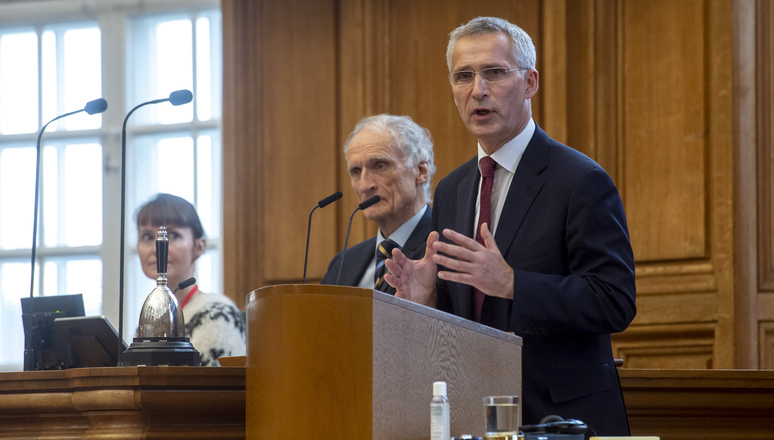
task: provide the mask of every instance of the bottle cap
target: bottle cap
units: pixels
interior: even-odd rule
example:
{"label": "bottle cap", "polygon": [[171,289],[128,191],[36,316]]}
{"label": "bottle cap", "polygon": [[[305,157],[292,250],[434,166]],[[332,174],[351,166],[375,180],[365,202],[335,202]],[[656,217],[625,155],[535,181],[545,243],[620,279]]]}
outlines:
{"label": "bottle cap", "polygon": [[447,386],[446,382],[441,381],[437,381],[433,383],[433,395],[436,396],[447,396]]}

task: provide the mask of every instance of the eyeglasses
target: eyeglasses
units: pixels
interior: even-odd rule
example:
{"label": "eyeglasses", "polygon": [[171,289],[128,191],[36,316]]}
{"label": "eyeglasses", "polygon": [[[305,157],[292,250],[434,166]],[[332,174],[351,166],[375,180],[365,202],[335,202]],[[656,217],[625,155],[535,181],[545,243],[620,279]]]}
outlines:
{"label": "eyeglasses", "polygon": [[464,86],[468,86],[473,83],[476,74],[478,74],[488,83],[494,83],[501,82],[507,79],[510,72],[524,70],[528,70],[530,69],[522,68],[508,69],[504,67],[493,67],[477,71],[467,70],[454,72],[449,75],[449,78],[452,85],[460,87]]}

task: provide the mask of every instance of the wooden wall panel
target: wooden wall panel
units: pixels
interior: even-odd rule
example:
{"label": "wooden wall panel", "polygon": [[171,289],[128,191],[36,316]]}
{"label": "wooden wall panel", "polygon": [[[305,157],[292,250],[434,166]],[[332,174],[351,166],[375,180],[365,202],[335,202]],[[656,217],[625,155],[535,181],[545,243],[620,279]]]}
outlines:
{"label": "wooden wall panel", "polygon": [[[337,17],[336,1],[318,1],[302,4],[295,2],[265,2],[265,19],[262,24],[265,48],[265,85],[263,100],[264,151],[265,155],[262,169],[265,181],[264,204],[264,235],[260,246],[266,247],[267,257],[264,266],[267,284],[299,279],[302,273],[308,216],[299,214],[310,211],[319,200],[336,191],[335,161],[339,158],[334,154],[339,141],[336,135],[337,107],[336,27]],[[312,237],[315,246],[310,246],[310,276],[321,277],[327,265],[328,255],[323,250],[334,246],[333,237],[323,231],[330,230],[334,218],[328,209],[315,214],[314,223],[316,233]]]}
{"label": "wooden wall panel", "polygon": [[567,21],[567,5],[565,0],[552,0],[541,3],[541,32],[540,37],[542,51],[538,52],[539,89],[538,93],[541,103],[540,112],[533,111],[533,116],[541,121],[541,126],[547,133],[551,133],[551,137],[562,143],[568,144],[567,125],[568,115],[567,94],[567,58],[568,46],[572,39],[568,38]]}
{"label": "wooden wall panel", "polygon": [[759,309],[756,299],[757,294],[758,246],[750,244],[757,243],[757,222],[756,145],[757,118],[756,113],[756,87],[751,87],[756,81],[756,2],[741,2],[733,9],[732,20],[735,31],[733,35],[733,58],[734,74],[733,78],[734,136],[733,142],[735,183],[734,188],[734,271],[737,276],[734,291],[734,329],[734,355],[736,368],[756,368],[758,364],[758,327],[754,318],[755,310]]}
{"label": "wooden wall panel", "polygon": [[[636,334],[648,353],[638,364],[652,368],[687,367],[732,368],[734,364],[734,296],[735,276],[733,268],[733,167],[731,93],[731,2],[695,1],[618,2],[619,77],[618,105],[621,111],[619,173],[637,265],[638,316],[626,334],[616,336],[616,340],[625,339],[627,334]],[[684,358],[675,357],[679,351],[661,350],[675,340],[687,340],[681,329],[688,324],[713,326],[712,336],[685,352]],[[665,331],[651,331],[664,325]]]}
{"label": "wooden wall panel", "polygon": [[[595,30],[598,26],[595,20],[595,9],[592,1],[567,1],[566,6],[566,67],[565,79],[567,95],[567,118],[565,122],[567,133],[567,144],[576,149],[594,158],[597,152],[595,139],[596,129],[596,120],[604,115],[597,114],[595,103],[597,71],[596,60]],[[616,41],[610,41],[612,46]],[[577,111],[582,108],[586,111]]]}
{"label": "wooden wall panel", "polygon": [[616,184],[625,203],[625,180],[619,177],[623,169],[622,115],[620,111],[622,73],[621,69],[623,57],[619,22],[620,2],[593,0],[553,0],[541,3],[541,26],[542,51],[538,54],[541,78],[541,95],[542,111],[536,117],[542,121],[542,126],[554,138],[594,158],[607,172]]}
{"label": "wooden wall panel", "polygon": [[758,276],[759,290],[763,292],[774,292],[774,213],[773,209],[774,205],[774,177],[771,172],[774,168],[774,148],[772,148],[772,127],[774,123],[774,112],[772,112],[772,100],[774,100],[774,64],[774,58],[771,53],[774,46],[771,28],[774,23],[774,13],[770,3],[761,1],[759,5],[759,11],[757,24],[758,60],[759,69],[757,79],[760,98],[757,107],[757,115],[758,129],[757,133],[758,151],[758,172],[759,180],[758,199],[760,240],[758,242]]}
{"label": "wooden wall panel", "polygon": [[[245,294],[264,285],[302,279],[308,213],[319,200],[336,191],[337,101],[336,36],[337,3],[332,0],[308,2],[268,2],[223,1],[224,27],[224,243],[225,289],[243,308]],[[322,277],[335,245],[336,215],[331,209],[315,214],[310,252],[309,277]]]}
{"label": "wooden wall panel", "polygon": [[224,57],[223,82],[223,232],[224,293],[232,298],[240,308],[244,308],[246,295],[262,283],[264,271],[260,262],[264,260],[262,242],[264,227],[262,221],[264,190],[261,170],[263,152],[260,146],[264,125],[256,122],[261,120],[263,113],[261,97],[263,92],[263,51],[260,43],[260,27],[254,25],[261,19],[261,2],[254,2],[222,1]]}
{"label": "wooden wall panel", "polygon": [[706,172],[709,184],[709,201],[705,221],[709,228],[711,260],[718,285],[717,295],[718,303],[713,368],[735,368],[737,361],[734,351],[735,338],[738,331],[735,322],[735,291],[739,282],[739,276],[734,270],[735,251],[734,243],[737,238],[734,234],[734,191],[735,185],[734,174],[735,160],[733,95],[734,62],[732,36],[734,30],[732,19],[734,8],[731,1],[707,1],[706,6],[706,25],[704,33],[708,53],[705,65],[708,141],[708,166]]}
{"label": "wooden wall panel", "polygon": [[[745,171],[743,182],[747,182],[749,188],[757,182],[757,211],[753,206],[743,212],[746,216],[754,218],[757,224],[757,237],[753,232],[749,236],[751,243],[756,243],[756,255],[750,257],[744,262],[757,269],[757,281],[747,314],[741,317],[739,325],[745,325],[758,339],[758,357],[751,362],[757,361],[759,368],[774,369],[774,283],[774,175],[774,132],[774,111],[771,106],[774,101],[774,39],[774,6],[770,0],[758,0],[755,4],[754,21],[750,20],[750,25],[754,24],[756,48],[754,61],[756,86],[754,100],[756,114],[754,128],[754,135],[750,134],[745,140],[753,140],[756,147],[757,163],[752,158],[744,163],[748,165]],[[749,352],[754,352],[755,345],[747,341],[746,346],[750,346]],[[751,179],[752,170],[757,170],[757,180]],[[749,194],[740,194],[746,203],[749,199]]]}
{"label": "wooden wall panel", "polygon": [[665,325],[631,328],[615,339],[613,346],[614,357],[624,360],[623,368],[648,369],[652,368],[663,369],[702,369],[713,368],[713,363],[715,347],[715,326],[711,324],[683,324],[681,325]]}
{"label": "wooden wall panel", "polygon": [[759,324],[759,349],[760,369],[774,369],[774,321],[770,320],[768,321],[761,321]]}
{"label": "wooden wall panel", "polygon": [[705,96],[706,78],[704,73],[706,48],[705,39],[705,2],[700,0],[686,0],[677,2],[670,0],[635,0],[623,2],[623,27],[624,63],[623,105],[626,152],[625,164],[627,211],[633,247],[638,261],[655,261],[706,258],[708,233],[705,219],[709,178],[706,174],[707,158],[707,112]]}

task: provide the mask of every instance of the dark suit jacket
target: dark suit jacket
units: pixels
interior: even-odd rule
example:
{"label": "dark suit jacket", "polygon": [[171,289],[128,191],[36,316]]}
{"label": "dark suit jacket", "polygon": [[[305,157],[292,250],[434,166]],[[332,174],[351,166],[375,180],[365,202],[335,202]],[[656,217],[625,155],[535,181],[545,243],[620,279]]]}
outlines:
{"label": "dark suit jacket", "polygon": [[[523,337],[523,424],[537,424],[542,417],[553,414],[583,420],[600,435],[628,435],[628,426],[617,374],[612,356],[610,334],[625,330],[636,314],[635,299],[634,262],[622,203],[616,188],[606,172],[590,158],[550,138],[537,126],[514,175],[496,230],[495,240],[506,261],[514,270],[514,301],[486,296],[482,311],[482,323]],[[435,194],[433,210],[433,229],[441,232],[445,227],[472,237],[479,179],[476,157],[452,172],[439,183]],[[438,280],[438,308],[472,320],[472,287]]]}
{"label": "dark suit jacket", "polygon": [[[347,249],[341,276],[338,285],[347,286],[357,286],[375,255],[376,237],[373,237]],[[411,234],[402,249],[403,253],[411,259],[421,259],[425,253],[427,236],[431,230],[431,220],[432,212],[429,206]],[[337,284],[336,281],[341,263],[342,252],[339,252],[332,260],[325,275],[321,280],[321,284]]]}

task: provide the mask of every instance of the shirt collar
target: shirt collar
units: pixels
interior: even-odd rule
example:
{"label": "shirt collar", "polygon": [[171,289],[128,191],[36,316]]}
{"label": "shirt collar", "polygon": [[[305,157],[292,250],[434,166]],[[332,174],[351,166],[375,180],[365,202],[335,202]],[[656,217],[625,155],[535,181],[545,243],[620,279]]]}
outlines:
{"label": "shirt collar", "polygon": [[[388,237],[402,248],[406,245],[405,244],[424,214],[428,206],[424,205],[422,209],[410,219],[402,225]],[[376,245],[378,246],[385,238],[380,229],[377,234],[377,238]]]}
{"label": "shirt collar", "polygon": [[[496,161],[499,166],[507,170],[512,174],[515,173],[516,168],[525,150],[535,131],[536,127],[535,121],[531,118],[523,130],[516,136],[505,144],[490,156]],[[480,159],[488,155],[478,143],[478,149],[479,169],[480,171]]]}

